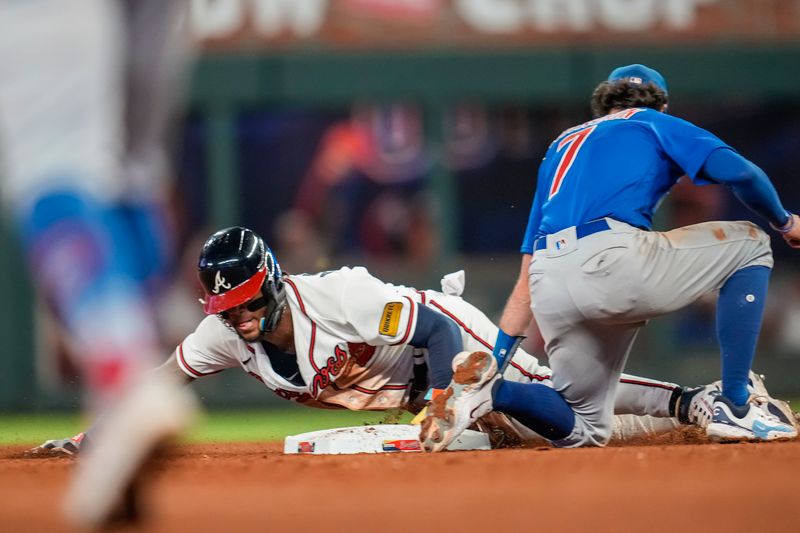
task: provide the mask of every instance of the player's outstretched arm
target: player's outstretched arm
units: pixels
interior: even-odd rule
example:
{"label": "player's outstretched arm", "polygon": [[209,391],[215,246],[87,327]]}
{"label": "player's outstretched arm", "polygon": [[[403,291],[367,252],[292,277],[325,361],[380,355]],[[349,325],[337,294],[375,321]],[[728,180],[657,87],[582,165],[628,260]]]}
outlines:
{"label": "player's outstretched arm", "polygon": [[161,365],[152,371],[169,375],[175,379],[180,383],[186,384],[195,380],[189,376],[179,367],[176,356],[173,354]]}
{"label": "player's outstretched arm", "polygon": [[514,336],[523,334],[529,325],[533,317],[530,305],[531,301],[528,283],[528,272],[531,260],[531,254],[523,254],[518,278],[512,291],[507,301],[499,323],[499,327],[508,334]]}
{"label": "player's outstretched arm", "polygon": [[531,254],[523,254],[518,278],[504,308],[499,325],[499,329],[493,352],[494,357],[498,360],[498,366],[501,372],[524,337],[523,335],[533,318],[528,279],[528,272],[531,260]]}
{"label": "player's outstretched arm", "polygon": [[767,220],[772,228],[783,234],[784,238],[790,246],[796,248],[800,247],[800,229],[796,223],[796,215],[792,214],[783,207],[777,192],[766,174],[757,166],[731,149],[718,149],[711,153],[704,164],[702,171],[704,177],[714,182],[722,184],[729,188],[743,204]]}
{"label": "player's outstretched arm", "polygon": [[36,447],[28,450],[28,455],[45,456],[72,456],[78,454],[86,437],[86,433],[80,433],[72,437],[52,440],[48,440]]}

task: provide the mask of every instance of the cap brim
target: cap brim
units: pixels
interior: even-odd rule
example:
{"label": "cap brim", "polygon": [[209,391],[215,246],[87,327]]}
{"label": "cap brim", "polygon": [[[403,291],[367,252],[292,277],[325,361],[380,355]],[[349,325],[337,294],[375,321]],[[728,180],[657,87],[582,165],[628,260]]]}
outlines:
{"label": "cap brim", "polygon": [[203,307],[206,314],[216,314],[221,312],[238,306],[253,298],[260,290],[267,273],[265,266],[249,279],[241,284],[218,295],[206,294]]}

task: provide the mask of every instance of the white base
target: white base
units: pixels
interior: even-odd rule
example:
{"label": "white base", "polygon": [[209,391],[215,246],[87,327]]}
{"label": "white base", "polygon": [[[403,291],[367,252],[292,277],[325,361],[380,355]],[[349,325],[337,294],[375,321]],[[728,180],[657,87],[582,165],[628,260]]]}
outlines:
{"label": "white base", "polygon": [[[284,447],[284,454],[344,454],[406,452],[421,452],[422,448],[419,439],[420,425],[397,424],[395,425],[384,425],[362,426],[315,431],[286,437]],[[488,435],[472,430],[466,430],[446,449],[451,450],[491,450]]]}

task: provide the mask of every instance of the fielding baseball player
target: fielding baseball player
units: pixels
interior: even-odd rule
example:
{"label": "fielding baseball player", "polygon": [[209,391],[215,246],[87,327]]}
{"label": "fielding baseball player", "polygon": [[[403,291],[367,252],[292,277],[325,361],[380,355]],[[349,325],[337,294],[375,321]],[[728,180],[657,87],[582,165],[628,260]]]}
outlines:
{"label": "fielding baseball player", "polygon": [[[558,446],[604,445],[610,439],[619,378],[637,333],[649,319],[687,306],[706,293],[719,290],[717,321],[722,363],[722,392],[714,399],[712,420],[705,430],[711,438],[765,440],[795,437],[796,428],[770,411],[768,402],[750,393],[747,384],[762,317],[773,260],[767,234],[750,222],[708,222],[665,232],[650,231],[654,211],[669,189],[685,174],[697,184],[724,184],[746,205],[767,220],[793,248],[800,247],[800,224],[797,216],[785,210],[765,173],[714,135],[686,121],[666,114],[668,97],[666,81],[658,72],[640,64],[617,68],[594,92],[591,105],[596,119],[566,130],[552,142],[540,167],[534,200],[521,250],[523,254],[519,278],[505,307],[493,356],[475,353],[458,361],[452,385],[430,406],[421,437],[427,449],[440,451],[475,418],[493,408],[510,415]],[[552,367],[553,386],[523,385],[501,378],[496,370],[534,314]]]}
{"label": "fielding baseball player", "polygon": [[[464,285],[463,271],[443,278],[443,292],[391,285],[374,278],[363,267],[346,268],[310,275],[283,275],[274,256],[261,238],[250,230],[236,226],[214,233],[204,245],[199,262],[199,275],[206,294],[203,304],[208,315],[192,334],[188,335],[161,369],[181,375],[187,381],[208,376],[230,368],[241,368],[282,398],[317,407],[342,407],[354,410],[382,410],[401,407],[415,412],[424,405],[423,395],[429,387],[444,389],[451,380],[453,355],[464,350],[493,350],[489,340],[497,336],[497,328],[483,313],[460,297]],[[707,424],[716,386],[683,389],[677,385],[623,374],[620,378],[614,411],[647,417],[618,417],[617,435],[623,437],[675,428],[680,423]],[[519,349],[504,372],[504,378],[515,383],[552,385],[550,370],[525,351]],[[497,415],[482,421],[482,428],[499,433],[512,442],[534,438],[534,432],[515,421]],[[83,436],[67,441],[51,441],[44,446],[76,450]],[[762,386],[755,375],[754,386]]]}
{"label": "fielding baseball player", "polygon": [[[15,224],[28,259],[34,283],[58,319],[87,384],[90,408],[95,411],[120,397],[142,396],[152,402],[175,406],[149,413],[141,426],[121,402],[118,408],[126,414],[105,416],[107,430],[97,432],[93,451],[79,465],[66,501],[69,516],[82,525],[97,525],[109,518],[120,495],[153,442],[173,429],[186,414],[175,398],[189,394],[182,387],[153,380],[135,386],[136,376],[155,365],[162,351],[149,300],[149,283],[165,264],[169,246],[165,239],[169,234],[160,208],[167,170],[165,132],[187,54],[184,24],[187,0],[0,0],[0,151],[3,210]],[[149,409],[138,397],[128,401],[129,409]],[[106,440],[110,438],[133,438],[128,446]]]}

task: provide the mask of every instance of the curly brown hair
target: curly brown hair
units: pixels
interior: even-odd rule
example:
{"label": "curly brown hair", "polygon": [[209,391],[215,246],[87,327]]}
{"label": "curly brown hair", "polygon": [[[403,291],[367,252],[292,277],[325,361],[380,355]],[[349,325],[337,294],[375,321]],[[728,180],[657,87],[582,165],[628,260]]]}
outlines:
{"label": "curly brown hair", "polygon": [[598,118],[606,115],[613,109],[624,109],[638,107],[652,108],[660,111],[664,105],[668,103],[668,95],[654,83],[638,84],[623,80],[618,80],[613,82],[605,81],[599,84],[594,91],[591,98],[591,108],[593,117]]}

